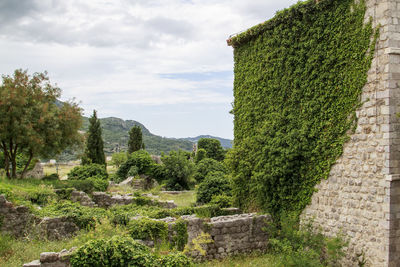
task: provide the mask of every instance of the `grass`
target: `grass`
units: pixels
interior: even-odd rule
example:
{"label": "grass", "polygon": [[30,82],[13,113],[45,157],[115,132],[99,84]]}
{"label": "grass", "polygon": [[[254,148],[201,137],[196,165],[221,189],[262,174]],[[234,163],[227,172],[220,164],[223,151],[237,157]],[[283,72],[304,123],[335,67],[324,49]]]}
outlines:
{"label": "grass", "polygon": [[[60,164],[58,166],[58,174],[60,178],[67,178],[67,174],[75,167],[79,165],[73,165],[75,166]],[[49,175],[55,173],[57,173],[57,169],[56,165],[46,165],[43,167],[45,175]]]}
{"label": "grass", "polygon": [[209,261],[201,263],[194,265],[197,267],[259,267],[263,266],[270,267],[285,267],[280,264],[279,255],[256,253],[256,252],[251,254],[245,255],[239,255],[231,257],[226,258],[222,260],[217,260]]}
{"label": "grass", "polygon": [[116,235],[126,235],[128,231],[123,227],[114,225],[105,220],[102,224],[98,224],[94,230],[88,231],[81,231],[75,238],[56,241],[52,241],[36,239],[23,239],[17,240],[0,234],[0,266],[5,267],[19,267],[26,263],[39,259],[40,253],[45,252],[58,252],[62,250],[80,246],[93,239],[102,238],[110,238]]}
{"label": "grass", "polygon": [[185,192],[178,194],[159,193],[160,199],[162,201],[173,200],[175,204],[179,207],[191,206],[192,203],[195,203],[196,199],[196,196],[195,191],[188,191],[190,192]]}

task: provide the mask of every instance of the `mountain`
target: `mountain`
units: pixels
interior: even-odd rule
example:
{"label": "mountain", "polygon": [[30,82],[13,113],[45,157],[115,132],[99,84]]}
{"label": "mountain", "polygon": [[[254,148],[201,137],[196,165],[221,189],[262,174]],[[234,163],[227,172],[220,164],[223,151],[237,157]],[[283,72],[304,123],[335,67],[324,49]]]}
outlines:
{"label": "mountain", "polygon": [[199,139],[204,138],[209,138],[216,139],[220,141],[222,147],[225,148],[232,148],[232,140],[228,139],[226,139],[209,135],[202,135],[195,137],[181,138],[178,140],[185,140],[189,141],[193,143],[197,143]]}
{"label": "mountain", "polygon": [[[195,144],[201,138],[211,138],[218,139],[224,148],[232,148],[232,140],[207,135],[203,135],[195,137],[185,138],[169,138],[158,136],[153,134],[142,124],[133,120],[125,120],[113,117],[108,118],[100,118],[103,135],[105,153],[109,155],[117,151],[126,151],[129,138],[129,131],[133,126],[138,125],[142,130],[142,132],[146,150],[152,154],[159,155],[163,152],[167,153],[172,150],[180,150],[192,151],[194,142]],[[83,117],[83,125],[82,130],[87,132],[89,125],[89,120],[87,117]]]}
{"label": "mountain", "polygon": [[[163,152],[168,152],[172,150],[177,150],[179,149],[189,151],[193,150],[193,142],[172,138],[166,138],[152,134],[143,124],[133,120],[123,120],[119,118],[111,117],[107,118],[99,118],[101,124],[103,136],[105,154],[111,154],[117,151],[126,151],[129,138],[129,131],[133,126],[138,125],[142,129],[143,139],[146,149],[149,153],[159,155]],[[83,125],[82,130],[87,132],[89,125],[89,120],[87,117],[83,117]]]}

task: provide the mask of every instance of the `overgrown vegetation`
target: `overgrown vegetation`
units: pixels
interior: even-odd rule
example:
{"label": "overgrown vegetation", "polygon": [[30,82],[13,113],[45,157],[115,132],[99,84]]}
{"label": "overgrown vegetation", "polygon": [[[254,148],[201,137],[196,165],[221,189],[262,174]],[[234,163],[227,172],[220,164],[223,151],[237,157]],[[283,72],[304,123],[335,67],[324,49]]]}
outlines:
{"label": "overgrown vegetation", "polygon": [[328,176],[332,165],[342,153],[343,145],[348,139],[347,133],[355,124],[355,110],[360,104],[360,95],[367,80],[367,72],[370,67],[374,52],[376,37],[370,23],[364,24],[366,6],[364,0],[355,5],[353,0],[336,1],[332,0],[318,1],[309,0],[296,5],[279,13],[272,19],[232,38],[231,43],[234,47],[235,72],[234,89],[234,148],[227,158],[232,171],[234,184],[233,192],[238,206],[245,208],[259,208],[272,214],[278,220],[282,212],[293,211],[299,214],[309,202],[317,183]]}

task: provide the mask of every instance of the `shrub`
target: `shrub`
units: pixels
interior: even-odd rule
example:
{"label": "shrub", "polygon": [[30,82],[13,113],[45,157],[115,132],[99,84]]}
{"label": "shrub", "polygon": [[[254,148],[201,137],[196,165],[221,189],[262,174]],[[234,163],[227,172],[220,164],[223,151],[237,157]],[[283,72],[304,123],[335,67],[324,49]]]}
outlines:
{"label": "shrub", "polygon": [[100,219],[106,217],[107,214],[105,209],[99,208],[93,208],[82,206],[78,203],[76,203],[69,201],[61,201],[47,206],[46,206],[41,210],[37,211],[41,217],[53,217],[64,216],[71,219],[80,229],[84,229],[94,227],[96,223],[100,221]]}
{"label": "shrub", "polygon": [[198,148],[206,150],[207,156],[207,157],[212,158],[216,160],[220,161],[224,160],[224,151],[219,140],[210,138],[200,138],[198,142]]}
{"label": "shrub", "polygon": [[205,179],[199,186],[197,193],[197,203],[201,203],[205,204],[210,202],[213,196],[224,194],[231,195],[231,182],[224,173],[220,172],[212,172],[207,175]]}
{"label": "shrub", "polygon": [[233,202],[233,200],[231,196],[228,196],[224,194],[220,195],[216,195],[212,196],[212,198],[210,202],[211,205],[215,205],[221,208],[227,208],[232,206]]}
{"label": "shrub", "polygon": [[273,253],[280,254],[281,264],[283,266],[340,266],[339,264],[340,260],[345,254],[343,250],[348,244],[339,236],[335,237],[326,237],[312,226],[311,222],[300,227],[298,221],[297,212],[289,215],[285,214],[280,218],[280,224],[273,224],[267,229],[271,235],[269,242],[269,248]]}
{"label": "shrub", "polygon": [[72,180],[84,180],[88,178],[96,176],[97,177],[102,179],[107,180],[108,176],[106,169],[104,165],[96,164],[88,164],[90,165],[86,165],[78,166],[72,169],[68,175],[68,178]]}
{"label": "shrub", "polygon": [[127,176],[130,177],[135,176],[139,174],[139,170],[137,166],[131,166],[128,172]]}
{"label": "shrub", "polygon": [[202,148],[198,149],[198,150],[195,156],[195,162],[196,164],[207,157],[207,153],[205,149]]}
{"label": "shrub", "polygon": [[122,164],[128,159],[127,154],[128,153],[122,152],[112,153],[112,163],[115,167],[119,168],[121,164]]}
{"label": "shrub", "polygon": [[117,171],[115,176],[114,177],[114,181],[116,182],[120,182],[124,180],[128,177],[128,173],[132,166],[136,166],[138,170],[138,174],[150,174],[152,168],[155,164],[151,157],[149,153],[144,150],[140,150],[134,152],[128,156],[128,160],[122,164],[121,165]]}
{"label": "shrub", "polygon": [[59,199],[69,200],[71,196],[71,193],[76,189],[74,188],[60,188],[62,189],[58,189],[54,192],[58,195]]}
{"label": "shrub", "polygon": [[156,164],[152,167],[150,174],[149,172],[150,177],[154,178],[156,181],[160,183],[167,178],[166,176],[165,169],[164,165]]}
{"label": "shrub", "polygon": [[93,191],[101,191],[103,192],[107,190],[109,184],[107,180],[101,179],[103,178],[98,176],[95,176],[87,178],[87,181],[92,182],[93,186]]}
{"label": "shrub", "polygon": [[180,267],[193,266],[193,264],[190,258],[187,257],[184,253],[180,252],[174,252],[167,255],[163,256],[158,260],[159,264],[158,266],[169,267]]}
{"label": "shrub", "polygon": [[56,173],[52,173],[54,174],[47,175],[42,178],[43,181],[55,181],[59,180],[59,175]]}
{"label": "shrub", "polygon": [[174,231],[174,235],[172,239],[172,247],[176,247],[179,251],[183,251],[185,246],[186,245],[188,241],[188,237],[187,226],[186,222],[181,219],[178,219],[173,226],[172,229]]}
{"label": "shrub", "polygon": [[71,256],[70,260],[72,267],[86,267],[99,266],[121,267],[125,266],[148,267],[155,266],[156,258],[147,247],[135,241],[131,237],[115,236],[110,239],[105,239],[91,240],[76,250]]}
{"label": "shrub", "polygon": [[135,239],[149,240],[158,241],[166,240],[168,233],[168,224],[162,221],[158,221],[146,218],[140,218],[142,219],[134,220],[130,221],[128,226],[131,237]]}
{"label": "shrub", "polygon": [[54,188],[57,189],[61,189],[74,188],[79,191],[84,191],[84,192],[89,194],[97,190],[95,188],[94,181],[91,179],[87,179],[85,180],[67,180],[52,182]]}
{"label": "shrub", "polygon": [[211,172],[219,171],[222,172],[226,173],[226,169],[224,165],[220,162],[214,159],[210,158],[206,158],[202,160],[196,165],[195,173],[194,174],[194,178],[198,183],[202,182],[207,175]]}
{"label": "shrub", "polygon": [[162,161],[164,165],[164,174],[167,179],[167,183],[166,185],[167,189],[172,190],[188,190],[191,184],[190,179],[194,169],[194,165],[192,161],[188,160],[186,154],[182,151],[171,151],[168,156],[163,154]]}

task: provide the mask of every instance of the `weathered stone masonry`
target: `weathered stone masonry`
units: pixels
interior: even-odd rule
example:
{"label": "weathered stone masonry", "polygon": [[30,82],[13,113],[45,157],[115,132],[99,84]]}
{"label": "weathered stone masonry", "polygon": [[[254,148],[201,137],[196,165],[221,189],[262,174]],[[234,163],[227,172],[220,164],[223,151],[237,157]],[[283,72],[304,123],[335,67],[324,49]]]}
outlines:
{"label": "weathered stone masonry", "polygon": [[318,191],[314,195],[311,203],[302,214],[304,218],[314,218],[315,223],[319,226],[329,235],[340,233],[351,239],[344,265],[349,266],[356,266],[359,254],[364,253],[369,266],[400,266],[400,122],[397,115],[400,111],[400,11],[400,0],[367,0],[366,22],[372,16],[374,27],[381,26],[380,33],[375,56],[368,74],[368,82],[365,86],[361,97],[363,102],[362,107],[357,111],[358,123],[356,131],[344,148],[344,153],[333,167],[328,179],[321,182],[317,187]]}
{"label": "weathered stone masonry", "polygon": [[[218,259],[226,257],[230,255],[258,250],[265,250],[268,244],[268,235],[264,228],[270,223],[271,219],[269,215],[243,214],[238,215],[222,216],[209,219],[199,218],[193,215],[189,216],[182,216],[187,225],[188,237],[188,244],[192,244],[201,233],[207,233],[212,241],[211,243],[202,245],[205,253],[204,256],[196,250],[191,251],[191,255],[195,261],[200,261],[212,259]],[[40,254],[40,260],[35,260],[29,263],[24,264],[23,267],[70,267],[69,257],[70,253],[73,249],[69,251],[64,250],[58,253],[52,252],[45,252]],[[172,227],[176,218],[166,218],[163,220],[169,223],[170,235],[173,234]]]}

